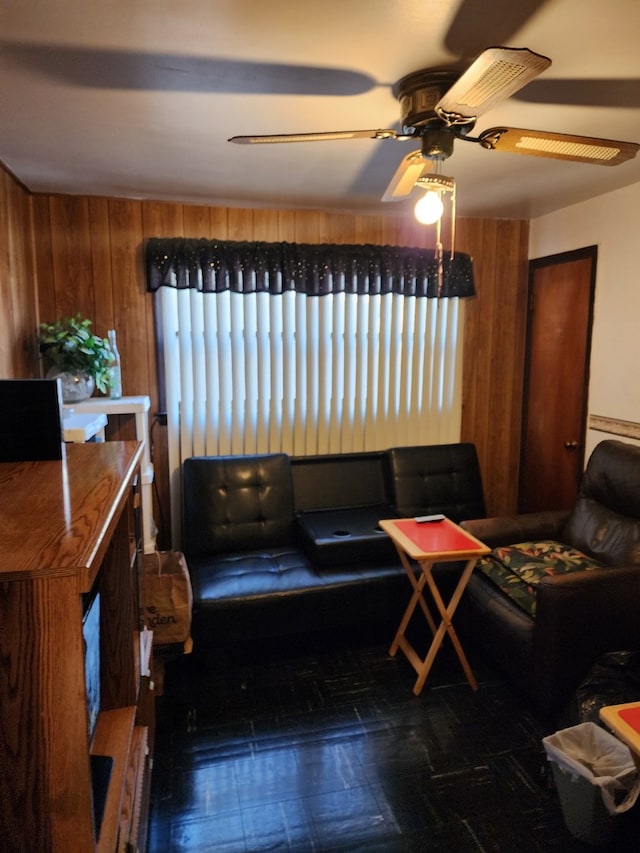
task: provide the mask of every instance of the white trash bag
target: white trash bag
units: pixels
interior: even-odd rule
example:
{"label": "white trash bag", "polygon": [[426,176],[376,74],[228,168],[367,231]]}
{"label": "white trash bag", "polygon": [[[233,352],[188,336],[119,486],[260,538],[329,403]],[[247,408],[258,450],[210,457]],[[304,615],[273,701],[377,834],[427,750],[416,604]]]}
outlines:
{"label": "white trash bag", "polygon": [[629,748],[612,734],[593,722],[585,722],[572,727],[560,730],[542,740],[547,757],[551,764],[567,829],[576,837],[592,843],[599,843],[613,831],[613,824],[610,818],[628,811],[636,802],[640,793],[640,775]]}

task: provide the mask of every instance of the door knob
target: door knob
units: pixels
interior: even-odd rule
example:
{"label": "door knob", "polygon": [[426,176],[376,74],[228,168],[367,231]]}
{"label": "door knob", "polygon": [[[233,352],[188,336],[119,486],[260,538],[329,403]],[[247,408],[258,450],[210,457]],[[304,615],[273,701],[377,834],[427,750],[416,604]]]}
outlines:
{"label": "door knob", "polygon": [[569,441],[565,442],[565,449],[570,450],[574,450],[578,448],[578,442],[574,440],[575,441]]}

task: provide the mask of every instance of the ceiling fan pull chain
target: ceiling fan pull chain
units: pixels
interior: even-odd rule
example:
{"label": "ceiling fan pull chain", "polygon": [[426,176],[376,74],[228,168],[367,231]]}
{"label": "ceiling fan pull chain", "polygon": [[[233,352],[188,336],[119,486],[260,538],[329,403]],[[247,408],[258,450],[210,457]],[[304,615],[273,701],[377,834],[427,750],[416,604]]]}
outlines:
{"label": "ceiling fan pull chain", "polygon": [[441,297],[443,286],[443,246],[441,240],[441,219],[437,220],[435,257],[437,268],[437,298]]}

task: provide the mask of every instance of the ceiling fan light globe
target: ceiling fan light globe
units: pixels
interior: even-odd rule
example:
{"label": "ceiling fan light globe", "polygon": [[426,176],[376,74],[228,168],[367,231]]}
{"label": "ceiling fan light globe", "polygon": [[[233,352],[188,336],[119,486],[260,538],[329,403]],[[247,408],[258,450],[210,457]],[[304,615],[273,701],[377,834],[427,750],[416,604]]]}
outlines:
{"label": "ceiling fan light globe", "polygon": [[433,224],[439,220],[443,215],[444,207],[440,194],[435,191],[429,191],[416,203],[414,211],[416,218],[421,224]]}

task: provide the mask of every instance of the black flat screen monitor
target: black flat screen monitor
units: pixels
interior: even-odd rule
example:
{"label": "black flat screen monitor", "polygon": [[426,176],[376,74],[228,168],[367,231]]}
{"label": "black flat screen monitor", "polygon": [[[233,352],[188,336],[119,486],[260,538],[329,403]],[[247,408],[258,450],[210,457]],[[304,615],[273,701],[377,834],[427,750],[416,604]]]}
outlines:
{"label": "black flat screen monitor", "polygon": [[60,383],[58,379],[13,379],[0,381],[0,462],[57,460],[63,458],[63,430],[62,421],[63,413]]}

